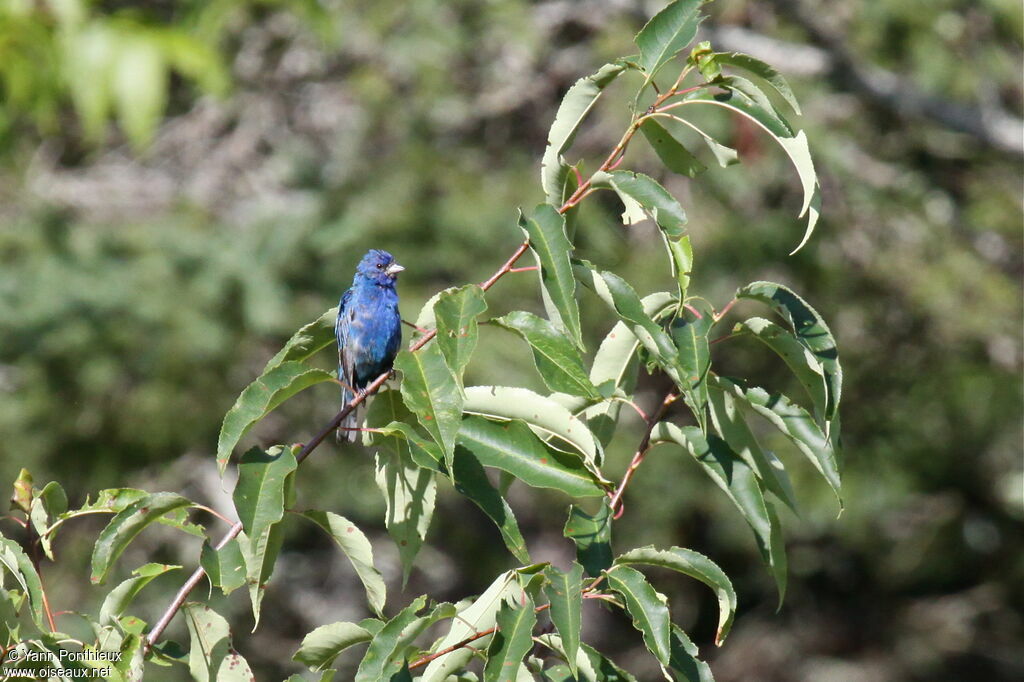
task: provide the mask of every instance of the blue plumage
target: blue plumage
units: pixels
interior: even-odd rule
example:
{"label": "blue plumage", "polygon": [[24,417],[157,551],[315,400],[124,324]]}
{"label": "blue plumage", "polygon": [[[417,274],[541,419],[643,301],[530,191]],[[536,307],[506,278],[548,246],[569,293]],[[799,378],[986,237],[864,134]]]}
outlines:
{"label": "blue plumage", "polygon": [[[401,341],[401,321],[395,284],[398,273],[404,270],[388,252],[374,249],[367,252],[359,264],[351,287],[341,297],[336,327],[339,356],[339,379],[343,383],[342,404],[347,404],[354,396],[352,389],[361,390],[381,374],[390,370]],[[352,430],[360,424],[354,410],[342,423],[338,433],[339,440],[355,441],[359,431]]]}

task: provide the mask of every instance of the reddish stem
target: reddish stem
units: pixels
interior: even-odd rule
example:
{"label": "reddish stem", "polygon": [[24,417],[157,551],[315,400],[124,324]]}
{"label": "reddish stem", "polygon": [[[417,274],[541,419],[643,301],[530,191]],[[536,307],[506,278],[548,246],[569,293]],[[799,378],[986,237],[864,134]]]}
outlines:
{"label": "reddish stem", "polygon": [[661,419],[675,400],[680,396],[676,393],[670,392],[663,400],[656,412],[647,420],[647,427],[644,435],[635,453],[629,466],[624,473],[622,480],[610,498],[610,507],[616,519],[620,517],[623,510],[622,503],[622,497],[633,476],[648,452],[651,434],[655,426]]}

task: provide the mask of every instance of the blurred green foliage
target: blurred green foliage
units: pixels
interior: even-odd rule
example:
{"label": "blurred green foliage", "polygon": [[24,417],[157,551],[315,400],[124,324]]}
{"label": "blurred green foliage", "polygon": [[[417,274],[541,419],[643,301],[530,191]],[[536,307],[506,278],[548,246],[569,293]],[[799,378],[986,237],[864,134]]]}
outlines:
{"label": "blurred green foliage", "polygon": [[[627,48],[645,13],[614,3],[441,2],[187,1],[14,0],[0,5],[0,420],[4,481],[25,465],[41,480],[58,477],[77,501],[86,490],[132,484],[192,452],[211,459],[221,416],[289,332],[331,306],[348,284],[355,261],[370,246],[388,248],[408,267],[400,287],[407,320],[437,288],[484,278],[519,239],[514,210],[540,200],[536,169],[553,111],[567,85]],[[799,523],[789,523],[793,577],[786,607],[775,616],[772,588],[740,521],[718,511],[727,503],[686,464],[655,451],[637,476],[617,538],[624,550],[632,530],[647,542],[683,544],[714,555],[737,583],[741,612],[731,643],[715,659],[710,642],[715,628],[698,589],[661,582],[676,604],[689,600],[717,679],[803,679],[950,680],[1019,678],[1024,594],[1021,357],[1021,157],[929,120],[903,116],[852,87],[840,69],[790,74],[784,60],[776,63],[795,85],[824,190],[823,219],[812,242],[794,258],[785,256],[799,238],[799,190],[782,154],[747,125],[729,124],[743,165],[667,184],[686,206],[698,260],[694,286],[725,303],[739,284],[760,278],[786,282],[812,299],[838,336],[847,377],[843,416],[848,508],[838,521],[826,513],[828,491],[796,481],[798,491],[819,491]],[[841,6],[808,0],[797,4],[838,30],[861,65],[884,67],[947,104],[999,108],[1021,118],[1021,10],[1020,3],[892,0]],[[652,226],[619,227],[613,196],[583,211],[578,241],[585,256],[643,285],[666,276],[646,266],[661,245]],[[299,488],[313,500],[373,527],[372,464],[348,453],[318,453]],[[439,567],[453,562],[441,598],[470,594],[501,567],[466,561],[479,537],[460,502],[443,503],[434,529]],[[723,0],[710,6],[712,31],[735,27],[805,49],[811,39],[786,2]],[[335,395],[328,389],[301,398],[254,434],[256,441],[299,441],[333,415]],[[469,366],[467,383],[493,383],[532,372],[528,352],[503,333],[504,350]],[[743,341],[721,356],[741,375],[781,381],[782,369],[755,343]],[[504,279],[488,296],[491,313],[539,305],[532,277]],[[612,108],[581,134],[580,147],[597,155],[614,143],[623,124]],[[563,514],[557,499],[540,496],[520,522],[532,547],[561,541],[537,534],[541,519]],[[266,608],[283,613],[274,636],[288,642],[311,626],[272,588]],[[258,650],[246,656],[267,675],[287,672],[287,648]],[[624,467],[638,436],[626,430],[608,451]],[[333,595],[327,578],[308,575],[309,589]],[[299,535],[293,547],[316,553],[315,541]],[[617,621],[602,624],[613,650]]]}

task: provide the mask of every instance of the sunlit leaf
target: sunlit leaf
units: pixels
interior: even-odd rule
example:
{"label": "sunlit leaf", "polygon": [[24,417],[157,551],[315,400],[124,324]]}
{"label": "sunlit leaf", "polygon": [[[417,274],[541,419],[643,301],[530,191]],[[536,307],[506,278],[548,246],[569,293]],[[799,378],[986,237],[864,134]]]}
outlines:
{"label": "sunlit leaf", "polygon": [[647,648],[659,661],[662,665],[668,665],[670,657],[670,629],[669,610],[664,596],[655,591],[640,572],[625,565],[617,565],[606,573],[609,588],[622,596],[635,628],[641,632]]}
{"label": "sunlit leaf", "polygon": [[600,399],[600,395],[589,378],[585,369],[578,349],[564,333],[550,322],[528,312],[522,311],[516,311],[491,321],[504,328],[517,333],[530,345],[539,375],[550,390]]}
{"label": "sunlit leaf", "polygon": [[569,516],[563,531],[564,535],[576,544],[578,561],[591,577],[597,577],[612,564],[611,534],[612,530],[612,512],[606,499],[595,514],[591,515],[574,505],[570,507]]}
{"label": "sunlit leaf", "polygon": [[550,617],[561,639],[567,662],[574,676],[577,672],[577,657],[581,640],[582,618],[582,585],[583,566],[574,561],[569,570],[564,572],[554,566],[548,566],[543,571],[549,582],[543,589],[550,604]]}
{"label": "sunlit leaf", "polygon": [[340,653],[354,645],[370,641],[374,635],[359,624],[347,622],[338,622],[318,627],[304,637],[299,648],[291,659],[307,666],[313,671],[317,672],[329,668]]}
{"label": "sunlit leaf", "polygon": [[578,306],[575,295],[575,280],[569,256],[573,248],[566,235],[564,217],[548,204],[540,204],[528,220],[525,216],[520,216],[520,227],[528,239],[539,269],[539,275],[548,315],[552,322],[560,324],[579,348],[584,348]]}
{"label": "sunlit leaf", "polygon": [[98,622],[102,625],[114,625],[140,591],[153,579],[170,571],[182,568],[179,566],[163,564],[149,563],[133,571],[133,577],[124,581],[108,593],[101,606],[99,613]]}
{"label": "sunlit leaf", "polygon": [[439,345],[431,344],[414,353],[402,351],[397,357],[393,366],[402,373],[401,394],[405,405],[415,414],[418,421],[442,449],[449,469],[454,455],[455,440],[461,420],[463,401],[463,396],[458,379],[449,367]]}
{"label": "sunlit leaf", "polygon": [[245,584],[247,575],[244,557],[237,538],[232,538],[222,549],[216,549],[206,541],[202,547],[200,563],[212,585],[220,588],[225,595]]}
{"label": "sunlit leaf", "polygon": [[374,565],[371,544],[362,531],[346,518],[332,512],[312,510],[304,512],[302,516],[317,524],[330,536],[350,561],[366,591],[368,603],[376,614],[382,614],[386,598],[386,589],[383,577]]}
{"label": "sunlit leaf", "polygon": [[699,10],[705,0],[676,0],[663,9],[651,19],[636,36],[635,41],[640,51],[639,63],[647,75],[647,81],[652,80],[663,66],[692,41],[695,36],[701,17]]}
{"label": "sunlit leaf", "polygon": [[333,375],[323,370],[310,367],[300,362],[288,361],[274,367],[251,383],[239,396],[234,405],[225,415],[218,440],[217,461],[219,469],[222,474],[226,468],[233,449],[250,428],[286,400],[305,389],[320,383],[335,381]]}
{"label": "sunlit leaf", "polygon": [[476,346],[478,335],[478,324],[477,317],[487,309],[483,291],[478,285],[468,285],[443,291],[434,305],[435,322],[437,333],[434,343],[439,345],[448,365],[456,376],[460,377]]}
{"label": "sunlit leaf", "polygon": [[[641,173],[629,171],[596,172],[593,177],[593,186],[612,188],[628,207],[631,200],[648,214],[669,238],[678,238],[684,235],[687,220],[685,212],[677,200],[655,180]],[[631,224],[637,220],[629,219],[625,224]],[[627,211],[631,216],[634,212]]]}
{"label": "sunlit leaf", "polygon": [[644,118],[640,130],[658,156],[668,169],[676,173],[690,177],[694,177],[707,169],[688,149],[654,118]]}

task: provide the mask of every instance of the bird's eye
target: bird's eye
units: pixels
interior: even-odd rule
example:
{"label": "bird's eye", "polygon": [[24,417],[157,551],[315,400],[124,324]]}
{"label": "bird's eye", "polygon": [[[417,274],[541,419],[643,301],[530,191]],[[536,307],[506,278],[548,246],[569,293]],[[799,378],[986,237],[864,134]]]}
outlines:
{"label": "bird's eye", "polygon": [[382,263],[377,263],[376,266],[377,269],[383,269],[383,267],[384,267]]}

